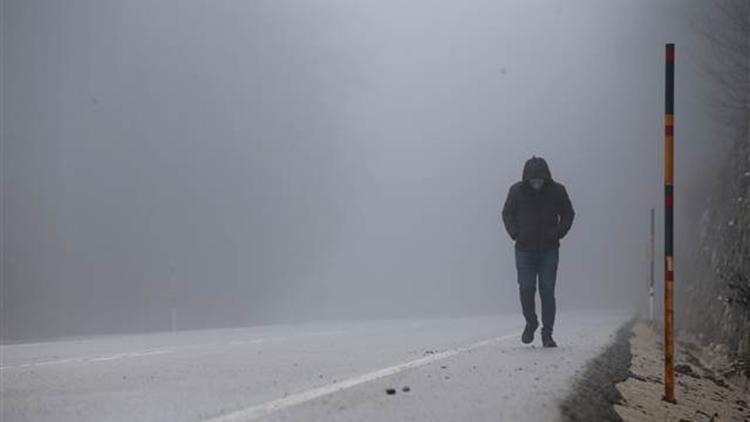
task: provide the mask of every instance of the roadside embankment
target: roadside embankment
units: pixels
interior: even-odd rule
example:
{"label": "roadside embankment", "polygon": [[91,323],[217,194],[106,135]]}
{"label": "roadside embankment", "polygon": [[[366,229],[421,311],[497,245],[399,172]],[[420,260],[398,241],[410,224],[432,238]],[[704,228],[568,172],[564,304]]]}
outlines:
{"label": "roadside embankment", "polygon": [[671,404],[661,400],[664,392],[663,377],[663,344],[660,333],[645,322],[637,322],[633,328],[633,336],[629,339],[632,361],[628,379],[615,386],[622,397],[622,401],[614,406],[616,411],[624,421],[673,421],[677,422],[696,421],[750,421],[750,409],[748,409],[750,394],[746,386],[739,386],[729,383],[716,369],[705,363],[705,357],[711,352],[696,343],[683,339],[678,340],[676,351],[675,374],[675,392],[677,403]]}
{"label": "roadside embankment", "polygon": [[715,348],[705,347],[683,335],[677,340],[675,368],[676,392],[677,404],[671,404],[662,400],[664,392],[663,375],[663,343],[660,331],[646,322],[640,321],[627,324],[619,330],[613,343],[591,362],[576,383],[571,394],[560,404],[564,421],[609,421],[642,422],[651,421],[666,422],[729,421],[750,422],[750,393],[746,378],[730,377],[733,382],[728,381],[722,368],[726,367],[729,361],[726,356],[722,359]]}

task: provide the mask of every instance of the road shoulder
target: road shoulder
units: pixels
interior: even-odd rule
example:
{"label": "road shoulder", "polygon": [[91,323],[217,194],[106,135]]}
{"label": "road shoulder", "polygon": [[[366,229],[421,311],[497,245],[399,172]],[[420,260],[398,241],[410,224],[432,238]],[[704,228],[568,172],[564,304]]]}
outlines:
{"label": "road shoulder", "polygon": [[634,322],[625,323],[617,332],[614,341],[600,354],[589,362],[569,394],[560,404],[563,421],[621,421],[614,408],[614,404],[622,401],[622,395],[614,385],[627,379],[632,356],[629,340],[632,335]]}

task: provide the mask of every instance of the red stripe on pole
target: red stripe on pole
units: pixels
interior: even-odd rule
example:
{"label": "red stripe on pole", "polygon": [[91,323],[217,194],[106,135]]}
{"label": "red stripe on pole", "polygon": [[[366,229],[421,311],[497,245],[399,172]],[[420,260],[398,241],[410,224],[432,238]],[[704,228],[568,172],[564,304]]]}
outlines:
{"label": "red stripe on pole", "polygon": [[669,208],[673,207],[673,198],[671,195],[667,195],[665,198],[665,205]]}
{"label": "red stripe on pole", "polygon": [[670,63],[673,63],[675,59],[675,54],[673,46],[672,48],[668,47],[666,50],[666,61]]}
{"label": "red stripe on pole", "polygon": [[669,125],[668,125],[666,126],[665,127],[665,135],[668,136],[673,136],[673,126]]}

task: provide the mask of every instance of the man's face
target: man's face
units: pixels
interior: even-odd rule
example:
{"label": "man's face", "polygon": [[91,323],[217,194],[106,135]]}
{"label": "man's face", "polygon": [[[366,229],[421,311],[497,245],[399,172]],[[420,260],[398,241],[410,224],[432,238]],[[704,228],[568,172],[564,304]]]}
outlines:
{"label": "man's face", "polygon": [[543,186],[545,181],[543,180],[545,179],[537,178],[533,178],[535,179],[530,179],[529,182],[532,188],[536,190],[540,190]]}

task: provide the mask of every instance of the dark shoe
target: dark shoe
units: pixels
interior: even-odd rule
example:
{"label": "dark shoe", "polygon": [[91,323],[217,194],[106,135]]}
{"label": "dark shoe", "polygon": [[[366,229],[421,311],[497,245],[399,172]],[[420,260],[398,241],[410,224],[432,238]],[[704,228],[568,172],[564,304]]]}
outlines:
{"label": "dark shoe", "polygon": [[544,335],[542,339],[543,347],[548,348],[556,348],[557,346],[556,342],[553,339],[551,335]]}
{"label": "dark shoe", "polygon": [[534,334],[538,326],[538,322],[537,324],[529,324],[527,323],[524,330],[522,334],[522,341],[525,345],[526,344],[532,343],[534,338]]}

